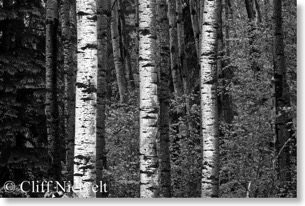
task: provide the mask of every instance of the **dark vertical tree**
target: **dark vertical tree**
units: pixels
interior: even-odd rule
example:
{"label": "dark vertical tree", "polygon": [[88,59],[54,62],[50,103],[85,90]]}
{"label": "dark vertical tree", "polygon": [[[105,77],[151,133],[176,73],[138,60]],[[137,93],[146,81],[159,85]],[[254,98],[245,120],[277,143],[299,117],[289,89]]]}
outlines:
{"label": "dark vertical tree", "polygon": [[57,50],[58,52],[57,43],[57,34],[59,26],[58,11],[58,4],[57,0],[48,0],[46,6],[47,17],[46,24],[46,94],[45,111],[47,122],[48,148],[48,152],[50,159],[50,165],[49,174],[53,179],[60,180],[61,166],[59,151],[59,112],[58,104],[57,75]]}
{"label": "dark vertical tree", "polygon": [[158,49],[158,53],[160,57],[159,67],[160,79],[158,90],[159,89],[160,115],[160,172],[160,197],[171,197],[171,174],[170,155],[169,150],[170,144],[169,133],[170,119],[169,115],[170,95],[169,87],[170,73],[170,58],[169,35],[169,24],[167,15],[167,11],[168,7],[165,0],[156,0],[157,10],[157,20],[156,22],[158,26],[158,43],[159,41]]}
{"label": "dark vertical tree", "polygon": [[290,155],[289,146],[292,141],[292,120],[287,111],[291,108],[290,103],[289,90],[287,82],[287,69],[285,57],[284,46],[284,41],[282,9],[282,0],[274,0],[273,5],[274,15],[274,75],[275,89],[274,93],[275,97],[275,143],[276,153],[275,160],[277,164],[277,176],[280,181],[291,181],[290,166]]}
{"label": "dark vertical tree", "polygon": [[[96,162],[97,166],[96,170],[97,176],[97,183],[103,180],[103,170],[107,168],[107,163],[105,147],[106,148],[105,142],[106,136],[105,126],[106,116],[105,112],[106,108],[106,90],[107,84],[106,80],[107,60],[107,43],[108,39],[107,33],[109,28],[108,25],[108,19],[110,15],[109,8],[108,0],[97,0],[97,10],[98,14],[97,23],[98,62],[98,70],[97,77],[98,75],[97,90],[97,152],[96,150],[97,158]],[[102,196],[103,193],[97,193],[97,197]]]}

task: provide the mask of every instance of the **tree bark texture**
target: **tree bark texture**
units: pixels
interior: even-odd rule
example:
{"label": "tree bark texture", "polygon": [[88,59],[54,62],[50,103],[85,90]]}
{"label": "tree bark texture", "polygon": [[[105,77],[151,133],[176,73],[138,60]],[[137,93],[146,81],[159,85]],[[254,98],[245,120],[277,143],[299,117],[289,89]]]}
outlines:
{"label": "tree bark texture", "polygon": [[73,154],[74,134],[75,130],[74,126],[75,122],[75,69],[73,66],[73,52],[71,52],[72,46],[70,19],[70,0],[60,0],[61,12],[61,21],[62,37],[63,45],[64,67],[64,111],[65,138],[66,156],[66,164],[68,177],[67,177],[69,181],[73,181],[73,176],[72,178],[73,170]]}
{"label": "tree bark texture", "polygon": [[287,111],[290,107],[290,100],[288,87],[286,77],[286,71],[287,71],[285,58],[284,47],[284,41],[282,9],[282,0],[274,0],[273,4],[274,14],[274,52],[275,54],[274,63],[275,99],[275,111],[276,115],[275,124],[275,140],[276,154],[278,155],[277,164],[277,175],[279,180],[284,180],[288,181],[292,178],[289,171],[290,167],[290,161],[289,144],[286,144],[286,142],[292,141],[292,120],[289,116]]}
{"label": "tree bark texture", "polygon": [[157,91],[158,72],[156,68],[156,64],[154,60],[154,46],[155,48],[156,37],[152,35],[154,26],[153,23],[155,4],[154,0],[142,0],[139,5],[139,63],[140,85],[140,143],[139,147],[140,151],[140,196],[143,198],[153,198],[159,196],[159,172],[158,174],[159,161],[157,151],[157,143],[159,111],[159,105]]}
{"label": "tree bark texture", "polygon": [[59,180],[61,170],[61,166],[59,150],[59,114],[58,101],[57,94],[58,96],[57,81],[57,50],[57,33],[59,25],[58,14],[58,5],[57,0],[48,0],[46,4],[46,42],[46,94],[45,109],[47,130],[48,142],[48,152],[50,159],[50,163],[49,174],[53,179]]}
{"label": "tree bark texture", "polygon": [[169,33],[169,23],[167,15],[167,11],[168,7],[165,0],[157,0],[157,7],[158,41],[159,39],[158,51],[160,58],[160,81],[159,88],[160,114],[160,173],[160,197],[171,197],[171,176],[170,153],[169,149],[170,145],[169,133],[170,125],[169,111],[170,107],[170,93],[169,89],[170,69],[170,56]]}
{"label": "tree bark texture", "polygon": [[170,46],[171,66],[171,71],[174,88],[174,90],[177,96],[182,96],[183,92],[183,88],[182,81],[181,72],[179,69],[178,58],[178,40],[177,31],[176,10],[176,5],[175,0],[167,0],[168,8],[169,27],[170,33]]}
{"label": "tree bark texture", "polygon": [[217,96],[217,39],[218,17],[218,13],[220,2],[220,0],[214,0],[210,1],[205,1],[203,16],[202,32],[201,49],[201,114],[202,124],[203,146],[202,184],[202,197],[218,197],[219,189],[219,149],[218,126]]}
{"label": "tree bark texture", "polygon": [[111,7],[112,5],[111,14],[112,18],[111,19],[111,31],[112,39],[113,55],[115,67],[118,86],[120,98],[120,102],[122,103],[126,103],[128,98],[127,93],[127,86],[124,68],[123,62],[122,53],[120,45],[119,23],[118,6],[118,2],[115,0],[111,0]]}
{"label": "tree bark texture", "polygon": [[76,190],[76,194],[81,198],[93,198],[97,195],[93,192],[92,188],[96,183],[96,139],[97,95],[97,69],[98,65],[97,56],[97,23],[96,0],[76,0],[77,20],[77,36],[78,40],[77,51],[78,66],[76,88],[76,109],[75,114],[76,118],[75,123],[75,145],[74,168],[74,185]]}
{"label": "tree bark texture", "polygon": [[[105,137],[106,139],[105,126],[106,117],[105,113],[106,103],[106,99],[107,89],[106,91],[107,84],[106,80],[107,52],[107,42],[108,22],[109,10],[108,5],[108,0],[97,0],[97,10],[98,14],[97,19],[97,30],[98,52],[98,70],[97,95],[98,99],[97,100],[97,152],[96,150],[97,157],[96,164],[97,182],[103,181],[103,170],[107,168],[107,162],[105,148]],[[102,193],[97,193],[97,197],[102,196]]]}

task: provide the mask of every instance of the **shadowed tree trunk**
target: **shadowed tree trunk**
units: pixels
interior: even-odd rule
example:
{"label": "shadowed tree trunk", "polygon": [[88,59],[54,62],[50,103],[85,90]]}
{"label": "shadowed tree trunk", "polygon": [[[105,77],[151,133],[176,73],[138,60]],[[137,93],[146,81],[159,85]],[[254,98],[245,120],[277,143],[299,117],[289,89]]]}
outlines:
{"label": "shadowed tree trunk", "polygon": [[200,16],[197,9],[197,0],[189,0],[189,5],[190,10],[191,18],[193,33],[195,41],[196,51],[198,62],[200,58],[199,47],[199,42],[200,44],[199,37],[200,36],[199,29],[198,16]]}
{"label": "shadowed tree trunk", "polygon": [[[97,0],[97,10],[98,14],[97,21],[97,30],[98,52],[98,67],[97,98],[98,96],[97,103],[97,152],[96,150],[97,158],[96,163],[97,183],[99,184],[103,179],[103,170],[107,168],[107,164],[105,148],[105,134],[106,136],[105,129],[105,120],[106,118],[105,113],[107,85],[106,79],[107,53],[107,42],[108,22],[108,18],[110,14],[108,6],[108,0]],[[97,197],[102,197],[104,193],[97,193]]]}
{"label": "shadowed tree trunk", "polygon": [[219,0],[213,0],[209,1],[205,1],[203,17],[201,47],[201,116],[202,124],[203,146],[202,186],[202,197],[218,197],[219,189],[219,148],[218,125],[217,96],[217,34],[219,9],[221,1]]}
{"label": "shadowed tree trunk", "polygon": [[128,99],[127,92],[127,86],[124,68],[123,62],[122,53],[120,45],[119,24],[118,7],[118,2],[115,0],[111,0],[111,5],[112,7],[111,12],[112,16],[111,21],[111,31],[112,39],[113,55],[116,73],[118,88],[119,89],[120,101],[122,103],[126,103]]}
{"label": "shadowed tree trunk", "polygon": [[170,144],[169,133],[170,120],[169,115],[170,95],[169,90],[170,68],[170,58],[169,35],[169,25],[168,21],[167,12],[168,7],[165,0],[157,0],[157,9],[158,39],[159,40],[158,51],[160,58],[160,83],[158,88],[159,90],[160,112],[160,173],[160,197],[171,197],[171,172],[170,157],[169,148]]}
{"label": "shadowed tree trunk", "polygon": [[177,31],[176,10],[176,5],[175,0],[167,0],[168,8],[169,27],[170,35],[170,46],[171,66],[171,71],[174,88],[175,94],[179,97],[181,97],[183,93],[183,88],[181,75],[181,71],[179,69],[178,58],[178,40]]}
{"label": "shadowed tree trunk", "polygon": [[248,29],[250,52],[249,51],[250,60],[250,67],[255,73],[260,71],[259,65],[258,65],[257,61],[259,58],[259,51],[256,45],[255,46],[255,42],[258,37],[256,33],[257,33],[257,29],[261,19],[260,14],[259,8],[258,4],[255,4],[255,0],[245,0],[246,9],[249,21],[249,31]]}
{"label": "shadowed tree trunk", "polygon": [[[229,38],[229,21],[228,4],[228,0],[225,0],[224,9],[225,16],[225,20],[223,23],[222,19],[223,7],[221,3],[218,16],[219,18],[218,22],[219,22],[217,38],[218,38],[218,60],[217,65],[219,77],[221,78],[220,84],[219,86],[221,91],[219,96],[220,100],[218,110],[219,108],[219,114],[220,118],[226,123],[231,124],[233,120],[233,111],[232,100],[229,87],[233,74],[232,69],[230,65]],[[223,26],[225,29],[225,40],[223,33]]]}
{"label": "shadowed tree trunk", "polygon": [[64,105],[65,112],[64,110],[65,122],[65,134],[66,156],[66,163],[68,175],[68,180],[71,181],[73,180],[72,176],[73,166],[73,149],[71,146],[71,144],[73,148],[74,139],[74,135],[75,129],[74,127],[75,121],[75,69],[73,66],[73,56],[72,58],[73,53],[71,52],[72,46],[71,34],[70,17],[70,0],[60,0],[61,8],[61,17],[62,39],[63,43],[64,65],[64,82],[65,92]]}
{"label": "shadowed tree trunk", "polygon": [[46,4],[46,42],[46,94],[45,111],[47,122],[48,149],[48,153],[50,158],[50,162],[49,175],[56,180],[60,180],[61,167],[59,147],[59,114],[58,101],[57,94],[58,96],[57,83],[57,56],[58,58],[57,49],[57,33],[59,25],[58,14],[58,5],[57,0],[48,0]]}
{"label": "shadowed tree trunk", "polygon": [[125,8],[124,1],[120,2],[119,0],[118,3],[118,13],[119,19],[120,35],[121,45],[122,61],[125,69],[127,82],[128,87],[131,92],[134,88],[135,87],[133,73],[131,63],[130,54],[128,48],[129,50],[129,40],[128,36],[129,36],[126,32],[125,14],[126,10]]}
{"label": "shadowed tree trunk", "polygon": [[140,151],[140,196],[143,198],[151,198],[159,196],[159,172],[158,174],[159,161],[157,153],[158,117],[159,119],[159,106],[157,92],[158,73],[154,59],[155,53],[154,55],[155,41],[156,37],[152,35],[154,27],[154,19],[155,0],[142,0],[139,5],[139,62],[140,84],[140,143],[139,147]]}
{"label": "shadowed tree trunk", "polygon": [[290,159],[289,146],[292,141],[292,120],[287,111],[290,107],[290,100],[286,74],[287,70],[286,65],[284,49],[284,41],[282,9],[282,0],[274,0],[273,4],[274,14],[274,51],[275,55],[274,62],[274,73],[275,89],[274,93],[275,97],[275,115],[276,113],[275,122],[275,146],[277,158],[277,164],[276,166],[278,179],[282,181],[291,181],[290,168]]}
{"label": "shadowed tree trunk", "polygon": [[77,20],[77,35],[78,41],[77,50],[78,56],[77,54],[78,63],[76,89],[76,110],[75,114],[76,118],[75,125],[75,146],[74,169],[74,184],[77,195],[81,198],[93,198],[97,195],[93,192],[92,188],[96,183],[96,140],[97,94],[97,69],[98,65],[97,54],[97,23],[96,0],[76,0]]}

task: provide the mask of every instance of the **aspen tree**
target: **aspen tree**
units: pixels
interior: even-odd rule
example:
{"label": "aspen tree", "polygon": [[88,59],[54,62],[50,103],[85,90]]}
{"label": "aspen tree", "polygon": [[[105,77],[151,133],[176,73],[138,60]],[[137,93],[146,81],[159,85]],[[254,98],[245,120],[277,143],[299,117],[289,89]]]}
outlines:
{"label": "aspen tree", "polygon": [[76,194],[81,198],[94,198],[96,195],[92,188],[96,183],[96,139],[97,95],[97,69],[98,65],[97,56],[97,23],[96,0],[76,0],[77,22],[77,37],[78,41],[77,48],[77,57],[78,63],[76,89],[75,132],[74,183]]}
{"label": "aspen tree", "polygon": [[217,41],[218,13],[220,2],[220,0],[212,0],[210,1],[205,1],[204,7],[202,27],[201,52],[201,114],[202,124],[203,146],[202,184],[202,197],[218,197],[219,189],[219,150],[218,127],[217,95]]}
{"label": "aspen tree", "polygon": [[158,73],[156,68],[156,64],[154,60],[154,49],[156,40],[156,37],[152,35],[154,27],[154,19],[155,0],[144,0],[139,3],[139,63],[140,85],[140,146],[139,144],[140,152],[140,196],[143,198],[151,198],[159,196],[159,171],[158,173],[159,161],[157,151],[157,144],[159,109],[159,105],[157,92],[158,88],[157,84],[158,78]]}

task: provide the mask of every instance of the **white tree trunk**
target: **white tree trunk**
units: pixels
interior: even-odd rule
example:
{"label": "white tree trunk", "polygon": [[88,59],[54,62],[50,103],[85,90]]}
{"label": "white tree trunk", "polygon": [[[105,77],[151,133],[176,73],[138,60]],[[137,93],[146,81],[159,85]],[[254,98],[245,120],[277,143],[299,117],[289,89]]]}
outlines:
{"label": "white tree trunk", "polygon": [[154,0],[142,0],[139,5],[139,62],[140,84],[140,196],[143,198],[150,198],[157,197],[159,188],[158,181],[159,177],[158,170],[157,140],[158,130],[158,121],[159,107],[157,91],[157,84],[158,74],[155,63],[154,58],[155,37],[152,35],[154,26],[153,24]]}
{"label": "white tree trunk", "polygon": [[219,167],[219,155],[218,122],[217,99],[217,28],[218,24],[217,20],[218,11],[220,3],[220,0],[213,0],[209,1],[205,1],[203,16],[202,30],[201,61],[201,110],[202,124],[203,146],[203,157],[202,180],[202,197],[218,197],[219,183],[218,179]]}
{"label": "white tree trunk", "polygon": [[76,90],[76,109],[75,113],[76,117],[75,126],[75,145],[74,168],[74,184],[77,195],[81,198],[92,198],[96,196],[92,189],[93,186],[96,182],[96,116],[97,94],[97,35],[96,0],[77,0],[76,8],[77,10],[77,32],[78,44],[77,48],[78,52],[78,64]]}

